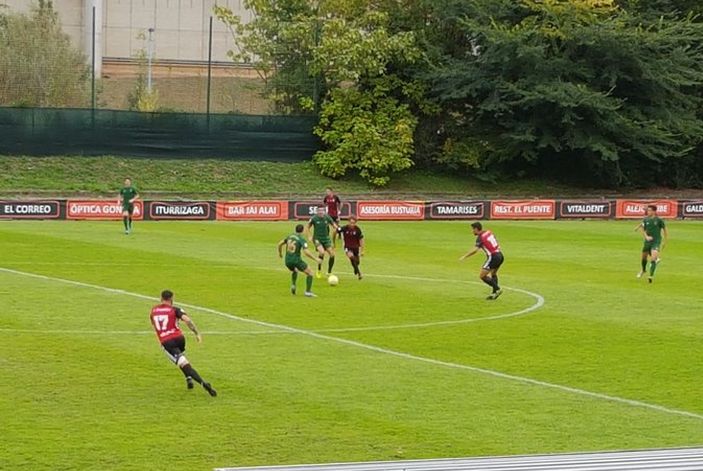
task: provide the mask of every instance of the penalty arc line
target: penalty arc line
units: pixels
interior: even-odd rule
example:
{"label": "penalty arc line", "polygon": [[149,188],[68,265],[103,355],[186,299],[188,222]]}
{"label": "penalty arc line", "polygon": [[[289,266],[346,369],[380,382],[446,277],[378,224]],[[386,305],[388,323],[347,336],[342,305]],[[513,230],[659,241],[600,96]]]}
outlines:
{"label": "penalty arc line", "polygon": [[[367,344],[353,340],[337,337],[284,325],[246,318],[202,306],[184,303],[178,303],[182,306],[208,313],[232,320],[318,339],[350,346],[382,354],[456,370],[468,371],[523,384],[550,389],[614,403],[652,410],[662,413],[696,419],[703,420],[703,414],[696,413],[631,399],[624,398],[530,378],[479,367],[429,358]],[[0,267],[0,272],[92,289],[152,301],[156,299],[150,296],[88,283],[15,270]]]}

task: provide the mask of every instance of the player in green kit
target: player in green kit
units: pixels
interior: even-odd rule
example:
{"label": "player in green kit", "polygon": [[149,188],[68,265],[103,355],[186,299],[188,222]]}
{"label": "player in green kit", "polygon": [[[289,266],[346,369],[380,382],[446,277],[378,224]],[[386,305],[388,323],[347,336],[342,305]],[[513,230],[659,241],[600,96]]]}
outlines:
{"label": "player in green kit", "polygon": [[118,197],[118,202],[122,207],[122,213],[124,226],[126,235],[130,234],[132,227],[132,217],[134,210],[134,203],[138,198],[138,192],[136,188],[132,186],[131,178],[126,178],[124,182],[124,186],[120,189]]}
{"label": "player in green kit", "polygon": [[320,259],[316,257],[309,251],[307,241],[303,236],[304,228],[303,224],[298,224],[295,229],[295,234],[290,235],[281,241],[277,246],[279,257],[283,257],[282,249],[286,246],[285,263],[286,267],[291,271],[291,294],[296,295],[296,289],[298,272],[302,272],[307,275],[305,297],[317,297],[311,291],[313,280],[313,272],[302,259],[301,252],[311,259],[320,263]]}
{"label": "player in green kit", "polygon": [[[318,207],[315,215],[309,221],[307,226],[308,232],[308,238],[316,248],[320,257],[318,263],[318,267],[316,275],[318,279],[322,277],[322,264],[325,253],[329,254],[328,269],[328,275],[332,273],[335,260],[335,253],[332,240],[330,237],[330,231],[329,226],[333,226],[336,231],[339,227],[332,217],[325,213],[325,207]],[[313,227],[313,232],[311,238],[309,231]]]}
{"label": "player in green kit", "polygon": [[647,216],[644,219],[635,229],[643,234],[644,238],[644,245],[642,250],[641,269],[636,278],[640,278],[646,273],[648,258],[650,259],[650,269],[648,279],[649,283],[653,282],[654,275],[657,267],[660,262],[659,254],[666,244],[668,237],[668,231],[664,221],[657,216],[657,205],[648,205],[646,212]]}

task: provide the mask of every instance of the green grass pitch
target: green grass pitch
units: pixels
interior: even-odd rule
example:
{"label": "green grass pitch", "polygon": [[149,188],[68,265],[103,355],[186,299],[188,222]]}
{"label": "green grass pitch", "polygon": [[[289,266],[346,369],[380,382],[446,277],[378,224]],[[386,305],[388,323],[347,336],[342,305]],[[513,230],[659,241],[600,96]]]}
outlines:
{"label": "green grass pitch", "polygon": [[[294,223],[135,223],[134,235],[124,236],[120,222],[12,222],[0,223],[0,418],[0,469],[64,470],[75,469],[163,470],[172,469],[205,470],[220,466],[400,459],[677,446],[703,444],[703,317],[702,223],[671,221],[671,238],[654,284],[635,279],[641,242],[631,222],[487,222],[499,238],[507,258],[500,277],[503,285],[528,291],[509,291],[495,303],[484,301],[488,288],[475,280],[483,256],[459,263],[457,258],[473,244],[467,222],[363,223],[369,248],[361,266],[368,275],[362,282],[351,277],[349,263],[339,255],[336,268],[341,280],[337,288],[316,279],[317,300],[289,295],[289,276],[275,253],[275,244],[292,230]],[[164,287],[176,291],[176,301],[208,309],[187,309],[206,335],[200,346],[188,335],[188,355],[195,367],[219,389],[215,400],[199,389],[187,392],[182,376],[160,351],[147,319],[152,300],[132,295],[156,296]],[[517,316],[505,317],[533,307],[542,296],[546,304]],[[407,327],[444,321],[462,321],[448,324]],[[59,278],[92,285],[68,284]],[[38,279],[18,272],[45,275]],[[378,326],[402,326],[379,331]]]}

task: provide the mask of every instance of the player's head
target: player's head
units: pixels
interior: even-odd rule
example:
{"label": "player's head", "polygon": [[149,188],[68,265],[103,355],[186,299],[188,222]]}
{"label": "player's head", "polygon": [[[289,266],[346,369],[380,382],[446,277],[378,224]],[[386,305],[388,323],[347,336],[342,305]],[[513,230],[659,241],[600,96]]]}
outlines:
{"label": "player's head", "polygon": [[304,225],[302,224],[297,224],[295,228],[296,233],[301,234],[299,233],[303,233],[304,229]]}
{"label": "player's head", "polygon": [[132,184],[131,178],[125,178],[124,182],[124,186],[126,187],[130,187]]}
{"label": "player's head", "polygon": [[325,209],[323,206],[318,206],[316,209],[316,213],[318,216],[322,216],[324,215],[326,210]]}
{"label": "player's head", "polygon": [[163,290],[161,293],[161,301],[165,303],[171,303],[173,299],[173,292],[169,290]]}
{"label": "player's head", "polygon": [[331,196],[334,194],[333,191],[334,190],[330,187],[327,187],[325,191],[326,191],[326,195]]}
{"label": "player's head", "polygon": [[480,222],[475,222],[471,224],[473,234],[476,235],[477,235],[483,230],[482,225]]}
{"label": "player's head", "polygon": [[355,227],[357,222],[357,217],[353,215],[351,215],[348,220],[351,227]]}
{"label": "player's head", "polygon": [[657,211],[657,206],[653,204],[651,204],[647,206],[646,211],[647,216],[652,216],[656,215]]}

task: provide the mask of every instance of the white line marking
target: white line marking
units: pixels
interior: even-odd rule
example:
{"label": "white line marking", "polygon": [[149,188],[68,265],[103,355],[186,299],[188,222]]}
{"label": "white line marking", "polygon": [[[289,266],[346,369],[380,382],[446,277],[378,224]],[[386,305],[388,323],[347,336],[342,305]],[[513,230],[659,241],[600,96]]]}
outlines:
{"label": "white line marking", "polygon": [[[318,329],[311,331],[321,333],[338,333],[361,332],[427,328],[440,326],[457,325],[487,321],[499,320],[527,315],[543,307],[546,301],[540,294],[519,288],[505,287],[503,290],[522,293],[535,299],[535,304],[515,312],[484,317],[416,323],[388,325]],[[367,274],[368,277],[408,280],[416,281],[469,284],[483,285],[482,282],[470,280],[436,278],[380,274]],[[254,267],[260,270],[284,273],[286,270],[264,267]],[[108,266],[134,266],[128,264],[112,263]],[[70,262],[66,264],[79,265],[83,264],[88,265],[92,264],[78,262]],[[233,265],[217,265],[221,267],[236,267]],[[352,275],[349,273],[341,272],[341,274]],[[62,265],[59,261],[56,265]],[[268,331],[269,334],[276,333]]]}
{"label": "white line marking", "polygon": [[[0,328],[0,332],[15,333],[49,334],[66,335],[154,335],[153,331],[106,330],[106,331],[95,330],[63,329],[26,329]],[[289,332],[285,332],[278,330],[268,330],[248,331],[244,330],[242,331],[202,331],[203,334],[208,335],[226,336],[237,335],[256,335],[289,334]]]}
{"label": "white line marking", "polygon": [[[423,357],[342,338],[327,335],[284,325],[246,318],[204,307],[191,304],[179,303],[181,306],[205,312],[236,321],[255,325],[275,330],[279,330],[346,345],[383,354],[451,369],[463,370],[520,383],[602,400],[684,417],[703,420],[703,414],[696,413],[644,402],[548,382],[526,377],[518,376],[484,368]],[[0,271],[17,275],[99,290],[106,292],[154,301],[154,297],[117,289],[76,281],[14,270],[0,267]]]}

